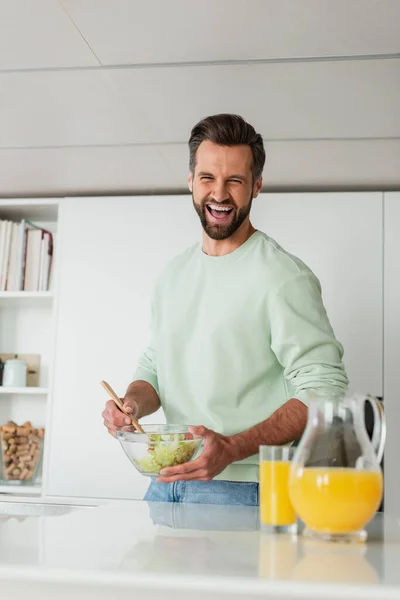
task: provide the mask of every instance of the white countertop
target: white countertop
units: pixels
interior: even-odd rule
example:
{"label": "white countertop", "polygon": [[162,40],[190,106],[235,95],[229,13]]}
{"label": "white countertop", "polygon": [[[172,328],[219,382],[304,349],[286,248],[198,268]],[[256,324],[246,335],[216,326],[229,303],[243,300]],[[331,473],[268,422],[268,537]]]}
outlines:
{"label": "white countertop", "polygon": [[125,592],[136,599],[189,600],[228,598],[232,600],[256,597],[287,599],[333,599],[364,598],[382,600],[400,597],[400,525],[397,519],[377,515],[369,528],[368,544],[350,546],[312,542],[301,537],[273,536],[258,531],[258,509],[243,507],[230,507],[184,504],[150,503],[135,501],[112,502],[98,507],[78,507],[48,504],[0,502],[0,588],[2,597],[12,600],[24,598],[45,600],[49,598],[83,600],[104,600]]}

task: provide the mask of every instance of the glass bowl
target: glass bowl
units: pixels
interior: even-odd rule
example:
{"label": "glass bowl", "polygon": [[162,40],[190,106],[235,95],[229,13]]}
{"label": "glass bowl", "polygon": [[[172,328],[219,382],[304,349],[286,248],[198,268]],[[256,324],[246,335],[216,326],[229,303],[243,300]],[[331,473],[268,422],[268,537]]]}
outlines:
{"label": "glass bowl", "polygon": [[202,437],[190,433],[188,427],[183,425],[155,425],[147,424],[142,426],[146,434],[138,433],[133,426],[127,426],[117,429],[116,435],[125,453],[130,461],[143,476],[158,477],[163,468],[174,466],[189,462],[198,456],[203,439]]}

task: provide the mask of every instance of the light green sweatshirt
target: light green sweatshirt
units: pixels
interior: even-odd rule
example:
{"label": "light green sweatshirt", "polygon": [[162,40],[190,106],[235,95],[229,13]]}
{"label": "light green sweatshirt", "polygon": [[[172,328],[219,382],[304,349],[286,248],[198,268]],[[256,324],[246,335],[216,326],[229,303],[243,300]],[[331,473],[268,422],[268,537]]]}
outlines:
{"label": "light green sweatshirt", "polygon": [[[152,342],[140,360],[133,380],[148,381],[158,393],[168,423],[202,425],[225,435],[232,435],[248,429],[266,419],[289,399],[295,397],[306,403],[308,388],[336,386],[346,390],[348,382],[342,361],[343,348],[335,338],[322,301],[319,281],[305,264],[285,251],[272,238],[257,230],[243,245],[228,255],[213,257],[203,253],[201,244],[197,244],[178,256],[168,265],[156,285],[153,303]],[[217,479],[236,481],[258,481],[258,457],[254,456],[230,465]]]}

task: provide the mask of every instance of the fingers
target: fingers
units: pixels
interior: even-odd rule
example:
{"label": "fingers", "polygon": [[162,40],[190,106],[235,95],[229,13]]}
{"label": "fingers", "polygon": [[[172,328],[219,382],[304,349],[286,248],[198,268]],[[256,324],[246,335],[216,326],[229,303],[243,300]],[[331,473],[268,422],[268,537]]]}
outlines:
{"label": "fingers", "polygon": [[193,461],[189,462],[173,467],[168,467],[161,470],[160,474],[163,476],[169,476],[167,477],[178,475],[183,475],[200,469],[204,466],[204,462],[201,456]]}
{"label": "fingers", "polygon": [[161,478],[160,481],[167,482],[182,480],[198,479],[199,476],[204,481],[208,481],[212,478],[210,475],[210,456],[206,453],[204,453],[195,460],[173,467],[168,467],[161,470],[160,474]]}
{"label": "fingers", "polygon": [[112,428],[104,419],[104,425],[108,431],[108,433],[114,437],[116,437],[116,428]]}
{"label": "fingers", "polygon": [[131,424],[131,419],[128,417],[117,408],[113,402],[114,407],[108,405],[108,402],[102,414],[105,421],[114,427],[120,427]]}
{"label": "fingers", "polygon": [[198,435],[202,437],[206,437],[208,434],[213,433],[215,433],[203,426],[190,426],[189,429],[190,432],[196,435]]}
{"label": "fingers", "polygon": [[176,481],[187,481],[194,480],[207,482],[211,480],[212,476],[204,469],[197,469],[197,470],[186,473],[170,476],[161,476],[156,479],[157,483],[172,483]]}
{"label": "fingers", "polygon": [[[102,416],[104,420],[104,424],[110,433],[115,436],[116,429],[127,425],[131,425],[131,419],[124,414],[118,407],[113,400],[109,400],[106,404]],[[137,404],[131,401],[129,402],[124,402],[124,410],[129,408],[129,412],[133,415],[137,410]]]}
{"label": "fingers", "polygon": [[137,417],[138,413],[138,405],[134,400],[128,399],[122,399],[124,403],[123,402],[123,407],[125,411],[132,415],[135,419]]}
{"label": "fingers", "polygon": [[[176,481],[187,481],[191,480],[210,481],[215,474],[212,473],[213,467],[212,452],[205,450],[199,457],[192,461],[173,467],[168,467],[161,470],[159,478],[155,481],[165,483],[172,483]],[[202,426],[190,428],[198,435],[202,435],[205,433],[206,437],[214,432]]]}

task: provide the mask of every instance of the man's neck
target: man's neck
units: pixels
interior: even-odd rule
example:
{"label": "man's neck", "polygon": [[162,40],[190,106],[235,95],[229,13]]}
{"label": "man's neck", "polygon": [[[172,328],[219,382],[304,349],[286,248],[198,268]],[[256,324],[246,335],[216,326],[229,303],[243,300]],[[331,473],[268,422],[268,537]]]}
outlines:
{"label": "man's neck", "polygon": [[204,253],[210,256],[223,256],[231,253],[245,243],[256,230],[248,220],[231,236],[229,238],[222,240],[215,240],[211,238],[203,231],[203,239],[202,248]]}

